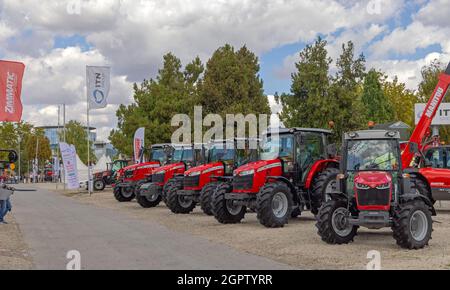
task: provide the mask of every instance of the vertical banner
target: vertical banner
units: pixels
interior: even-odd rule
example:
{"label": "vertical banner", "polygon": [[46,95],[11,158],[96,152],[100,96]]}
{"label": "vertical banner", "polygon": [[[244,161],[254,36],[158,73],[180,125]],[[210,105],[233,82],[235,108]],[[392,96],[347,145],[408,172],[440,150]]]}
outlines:
{"label": "vertical banner", "polygon": [[77,165],[76,150],[74,146],[66,143],[60,143],[60,148],[61,154],[63,161],[65,173],[65,177],[68,189],[78,189],[80,185],[79,184],[78,170]]}
{"label": "vertical banner", "polygon": [[105,67],[87,66],[87,95],[89,104],[88,109],[101,109],[106,107],[108,103],[108,98],[110,90],[110,67]]}
{"label": "vertical banner", "polygon": [[0,121],[7,122],[20,122],[22,117],[22,111],[23,109],[21,99],[22,82],[25,68],[25,66],[23,63],[4,61],[0,61]]}
{"label": "vertical banner", "polygon": [[59,180],[60,172],[60,162],[58,157],[53,157],[53,175],[55,179],[54,181],[58,181]]}
{"label": "vertical banner", "polygon": [[143,147],[144,149],[145,143],[145,128],[139,128],[136,132],[134,138],[134,159],[137,165],[140,161],[140,154]]}

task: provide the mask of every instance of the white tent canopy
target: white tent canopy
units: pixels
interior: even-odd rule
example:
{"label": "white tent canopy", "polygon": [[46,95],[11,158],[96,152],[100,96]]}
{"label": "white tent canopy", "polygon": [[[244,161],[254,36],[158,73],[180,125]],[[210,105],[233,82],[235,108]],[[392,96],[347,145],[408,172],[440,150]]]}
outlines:
{"label": "white tent canopy", "polygon": [[107,164],[112,162],[110,157],[103,155],[98,161],[94,168],[93,169],[93,173],[102,172],[107,170]]}

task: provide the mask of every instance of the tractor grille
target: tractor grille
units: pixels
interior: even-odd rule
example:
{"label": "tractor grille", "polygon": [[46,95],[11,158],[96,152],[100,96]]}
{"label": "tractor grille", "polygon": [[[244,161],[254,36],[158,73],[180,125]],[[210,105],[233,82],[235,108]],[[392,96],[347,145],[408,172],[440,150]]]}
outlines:
{"label": "tractor grille", "polygon": [[127,170],[126,172],[125,170],[124,177],[127,179],[129,179],[133,177],[134,170]]}
{"label": "tractor grille", "polygon": [[188,176],[184,177],[184,187],[192,188],[193,187],[198,187],[200,182],[200,176],[195,176],[193,177]]}
{"label": "tractor grille", "polygon": [[253,183],[254,175],[249,175],[247,176],[236,176],[233,180],[233,189],[236,190],[248,190],[253,188]]}
{"label": "tractor grille", "polygon": [[152,174],[152,179],[151,179],[153,183],[164,183],[165,178],[165,174],[154,174],[153,176]]}
{"label": "tractor grille", "polygon": [[364,206],[382,206],[389,205],[390,203],[390,189],[382,190],[376,189],[372,189],[364,190],[358,189],[358,201],[359,205]]}

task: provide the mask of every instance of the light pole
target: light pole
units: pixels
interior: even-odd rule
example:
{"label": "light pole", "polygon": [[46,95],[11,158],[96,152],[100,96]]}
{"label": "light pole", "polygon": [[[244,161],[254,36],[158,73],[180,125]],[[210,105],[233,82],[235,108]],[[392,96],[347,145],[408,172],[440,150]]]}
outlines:
{"label": "light pole", "polygon": [[22,138],[19,134],[18,139],[18,145],[19,149],[18,156],[18,162],[19,178],[19,183],[21,183],[21,144]]}

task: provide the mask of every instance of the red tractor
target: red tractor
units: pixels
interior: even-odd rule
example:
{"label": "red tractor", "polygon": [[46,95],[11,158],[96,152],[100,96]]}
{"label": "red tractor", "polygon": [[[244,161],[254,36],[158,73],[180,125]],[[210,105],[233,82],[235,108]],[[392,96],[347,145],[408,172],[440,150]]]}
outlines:
{"label": "red tractor", "polygon": [[102,172],[98,172],[94,174],[94,190],[97,191],[103,191],[107,185],[111,185],[115,183],[116,182],[117,172],[123,168],[128,166],[130,162],[129,160],[117,160],[112,163],[108,163],[107,166],[107,170]]}
{"label": "red tractor", "polygon": [[[394,238],[400,247],[410,249],[419,249],[425,247],[431,238],[432,228],[432,215],[436,214],[432,203],[428,197],[429,193],[426,187],[421,186],[420,180],[416,179],[402,169],[400,146],[399,142],[400,134],[394,131],[385,131],[369,130],[345,134],[341,164],[341,172],[337,176],[337,186],[334,192],[329,194],[330,199],[323,204],[317,217],[317,223],[318,233],[324,241],[330,244],[346,244],[352,242],[357,233],[358,228],[362,226],[371,229],[392,228]],[[415,154],[419,152],[418,145],[410,143],[409,148]]]}
{"label": "red tractor", "polygon": [[142,150],[141,155],[141,163],[125,167],[118,171],[117,179],[118,183],[114,187],[114,195],[118,202],[129,202],[135,198],[140,185],[146,182],[148,175],[150,175],[159,167],[167,163],[174,148],[169,144],[160,144],[151,146],[149,162],[143,162],[145,150]]}
{"label": "red tractor", "polygon": [[316,214],[322,202],[326,197],[327,192],[331,192],[336,183],[335,177],[338,171],[339,164],[335,156],[335,150],[332,145],[328,145],[328,138],[331,134],[331,131],[316,129],[292,128],[294,129],[281,129],[268,133],[261,147],[260,160],[243,166],[234,171],[234,177],[231,182],[221,184],[215,191],[212,202],[212,210],[216,219],[222,224],[239,223],[244,218],[248,208],[257,212],[257,217],[262,225],[272,228],[282,227],[288,223],[289,218],[299,216],[303,210],[307,209]]}
{"label": "red tractor", "polygon": [[[169,164],[154,170],[151,174],[147,176],[145,183],[140,184],[139,188],[137,188],[136,197],[138,203],[144,208],[152,208],[158,206],[163,199],[166,203],[166,194],[170,189],[173,186],[177,184],[176,178],[184,175],[185,171],[204,163],[205,160],[206,150],[202,144],[202,149],[197,149],[190,145],[173,145],[174,149]],[[194,202],[190,201],[185,201],[184,206],[189,207]]]}
{"label": "red tractor", "polygon": [[[242,140],[237,139],[233,140],[218,140],[212,141],[209,147],[208,164],[192,168],[186,171],[184,175],[175,179],[174,185],[169,187],[166,195],[167,205],[172,212],[176,214],[187,214],[192,212],[198,203],[206,215],[212,215],[211,204],[212,195],[217,187],[227,179],[227,177],[232,177],[235,169],[243,165],[256,160],[257,156],[257,139],[255,142],[255,150],[250,150],[250,145],[249,140]],[[243,144],[245,149],[238,149],[240,140]]]}
{"label": "red tractor", "polygon": [[[430,126],[439,109],[440,104],[442,103],[450,85],[450,63],[445,72],[439,77],[439,82],[434,92],[425,109],[423,114],[406,147],[402,154],[402,162],[403,168],[408,168],[407,170],[417,181],[417,186],[428,192],[428,197],[433,203],[437,200],[450,200],[450,149],[446,146],[440,146],[439,136],[433,136],[430,140]],[[409,149],[411,145],[418,148],[420,153],[416,154]]]}

